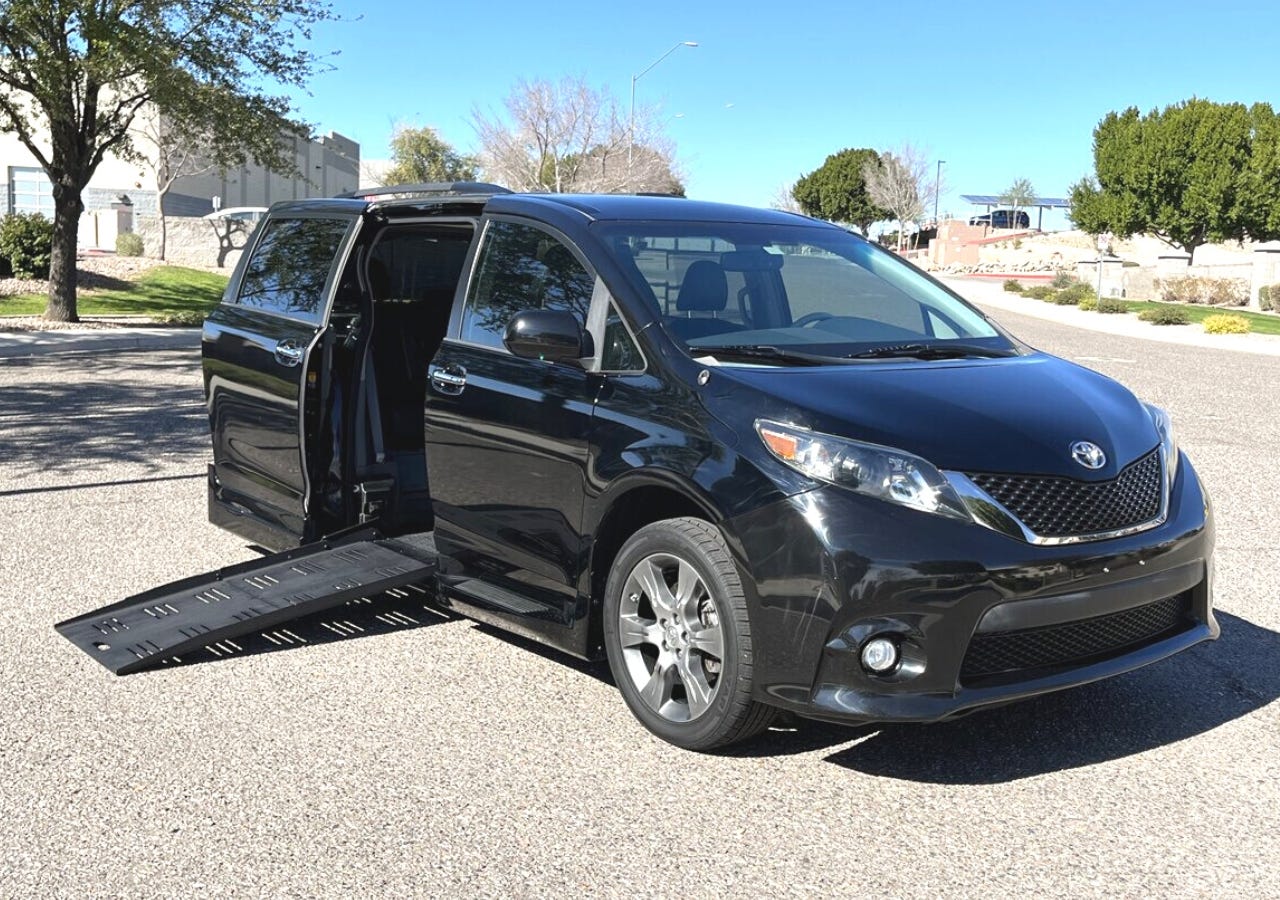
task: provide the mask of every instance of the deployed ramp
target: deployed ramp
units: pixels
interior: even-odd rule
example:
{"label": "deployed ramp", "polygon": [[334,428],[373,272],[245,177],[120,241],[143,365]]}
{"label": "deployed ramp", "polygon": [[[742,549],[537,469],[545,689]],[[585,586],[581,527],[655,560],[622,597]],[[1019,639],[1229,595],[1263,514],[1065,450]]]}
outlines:
{"label": "deployed ramp", "polygon": [[55,625],[57,631],[118,676],[136,671],[183,653],[263,629],[359,598],[428,579],[437,571],[434,544],[429,534],[390,539],[369,528],[342,537],[320,542],[165,585]]}

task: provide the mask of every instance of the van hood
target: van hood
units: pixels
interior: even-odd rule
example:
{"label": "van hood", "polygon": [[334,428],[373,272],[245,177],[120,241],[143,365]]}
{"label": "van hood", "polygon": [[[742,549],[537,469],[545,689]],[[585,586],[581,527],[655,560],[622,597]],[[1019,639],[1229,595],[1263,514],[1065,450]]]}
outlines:
{"label": "van hood", "polygon": [[[1090,481],[1113,479],[1122,468],[1156,447],[1160,438],[1146,408],[1123,385],[1090,370],[1041,352],[1022,357],[937,362],[915,361],[808,368],[721,366],[713,370],[712,384],[720,386],[707,397],[709,402],[732,404],[737,421],[748,408],[760,417],[912,452],[941,468],[960,471],[1055,475]],[[1090,441],[1102,448],[1108,461],[1101,469],[1089,470],[1072,459],[1071,448],[1076,441]],[[765,396],[744,407],[743,388]]]}

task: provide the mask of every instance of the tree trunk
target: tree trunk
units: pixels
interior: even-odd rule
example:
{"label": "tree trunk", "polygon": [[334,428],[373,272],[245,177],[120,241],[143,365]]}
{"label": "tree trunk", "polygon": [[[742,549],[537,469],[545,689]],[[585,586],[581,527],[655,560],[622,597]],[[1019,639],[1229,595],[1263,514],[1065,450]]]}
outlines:
{"label": "tree trunk", "polygon": [[158,253],[158,259],[165,262],[166,256],[167,232],[167,219],[163,211],[163,194],[158,198],[160,205],[158,212],[159,216],[160,235]]}
{"label": "tree trunk", "polygon": [[63,322],[78,322],[76,287],[76,259],[79,221],[83,206],[78,192],[60,191],[55,186],[55,211],[47,307],[44,316],[48,320]]}

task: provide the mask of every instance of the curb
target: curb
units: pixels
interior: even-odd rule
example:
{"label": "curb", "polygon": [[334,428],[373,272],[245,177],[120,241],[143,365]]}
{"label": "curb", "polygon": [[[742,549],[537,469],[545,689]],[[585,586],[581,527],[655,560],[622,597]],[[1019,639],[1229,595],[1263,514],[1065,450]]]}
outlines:
{"label": "curb", "polygon": [[0,332],[0,359],[25,358],[52,354],[177,349],[194,349],[200,346],[201,332],[200,328],[121,328],[117,329],[101,329]]}

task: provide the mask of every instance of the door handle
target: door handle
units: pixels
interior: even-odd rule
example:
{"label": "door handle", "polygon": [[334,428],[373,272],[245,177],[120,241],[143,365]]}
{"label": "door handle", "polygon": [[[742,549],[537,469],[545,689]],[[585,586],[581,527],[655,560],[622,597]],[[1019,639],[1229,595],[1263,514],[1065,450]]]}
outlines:
{"label": "door handle", "polygon": [[297,366],[302,360],[304,353],[304,348],[294,339],[285,339],[278,342],[274,349],[274,357],[279,364],[288,367]]}
{"label": "door handle", "polygon": [[444,367],[432,367],[429,376],[433,386],[438,392],[448,395],[459,395],[466,386],[466,371],[463,367],[455,365]]}

